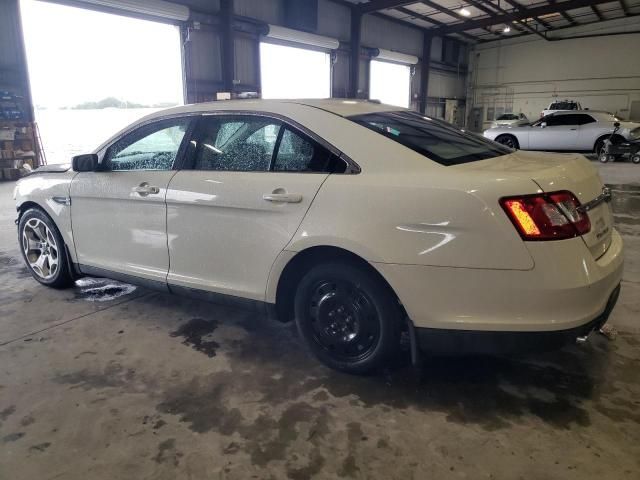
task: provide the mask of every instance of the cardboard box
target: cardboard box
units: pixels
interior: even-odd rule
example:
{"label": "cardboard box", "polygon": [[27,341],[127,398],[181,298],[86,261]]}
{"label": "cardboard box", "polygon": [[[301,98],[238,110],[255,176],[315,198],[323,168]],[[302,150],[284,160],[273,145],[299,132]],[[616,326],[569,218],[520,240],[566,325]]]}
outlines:
{"label": "cardboard box", "polygon": [[13,141],[15,137],[15,129],[10,129],[0,128],[0,141]]}

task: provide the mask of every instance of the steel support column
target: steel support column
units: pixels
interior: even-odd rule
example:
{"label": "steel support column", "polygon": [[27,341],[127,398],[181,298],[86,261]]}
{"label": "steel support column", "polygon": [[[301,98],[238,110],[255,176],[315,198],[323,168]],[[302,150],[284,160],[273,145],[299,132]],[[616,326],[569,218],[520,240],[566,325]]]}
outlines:
{"label": "steel support column", "polygon": [[224,90],[228,92],[234,92],[235,65],[235,54],[233,26],[234,10],[234,0],[220,0],[221,34],[222,60],[222,77]]}
{"label": "steel support column", "polygon": [[360,74],[360,60],[361,38],[362,14],[355,8],[351,8],[351,27],[350,52],[349,98],[358,98]]}
{"label": "steel support column", "polygon": [[425,33],[423,35],[423,41],[421,65],[420,90],[420,112],[426,115],[427,105],[429,81],[430,67],[431,53],[432,35]]}

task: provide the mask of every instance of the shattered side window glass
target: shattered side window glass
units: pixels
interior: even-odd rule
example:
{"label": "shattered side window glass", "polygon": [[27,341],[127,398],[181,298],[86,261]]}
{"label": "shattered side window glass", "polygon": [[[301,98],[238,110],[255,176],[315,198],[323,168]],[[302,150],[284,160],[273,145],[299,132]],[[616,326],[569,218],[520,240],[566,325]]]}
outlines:
{"label": "shattered side window glass", "polygon": [[142,127],[121,139],[108,149],[106,161],[112,171],[133,170],[170,170],[174,163],[189,123],[189,119],[179,119],[157,123]]}
{"label": "shattered side window glass", "polygon": [[318,172],[327,171],[328,163],[330,159],[330,153],[321,147],[317,146],[288,129],[283,134],[274,165],[274,170],[278,171],[301,172]]}
{"label": "shattered side window glass", "polygon": [[270,119],[261,117],[238,117],[228,118],[216,116],[204,119],[198,130],[195,156],[194,169],[199,170],[244,171],[268,171],[280,128],[279,124]]}

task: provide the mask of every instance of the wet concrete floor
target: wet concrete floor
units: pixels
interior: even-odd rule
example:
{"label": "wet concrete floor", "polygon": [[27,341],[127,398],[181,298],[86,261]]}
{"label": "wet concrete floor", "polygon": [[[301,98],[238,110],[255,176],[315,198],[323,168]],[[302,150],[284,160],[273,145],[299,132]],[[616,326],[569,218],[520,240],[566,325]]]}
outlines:
{"label": "wet concrete floor", "polygon": [[613,178],[615,220],[627,244],[627,262],[621,297],[610,321],[619,331],[615,341],[596,334],[586,346],[572,346],[550,354],[504,357],[428,358],[421,372],[399,361],[380,375],[356,377],[336,373],[316,363],[300,345],[293,326],[273,323],[249,313],[153,292],[105,280],[88,279],[69,291],[46,290],[30,278],[17,252],[10,195],[12,186],[0,183],[0,479],[297,479],[320,478],[444,479],[640,479],[640,167],[614,164],[600,166],[604,179]]}

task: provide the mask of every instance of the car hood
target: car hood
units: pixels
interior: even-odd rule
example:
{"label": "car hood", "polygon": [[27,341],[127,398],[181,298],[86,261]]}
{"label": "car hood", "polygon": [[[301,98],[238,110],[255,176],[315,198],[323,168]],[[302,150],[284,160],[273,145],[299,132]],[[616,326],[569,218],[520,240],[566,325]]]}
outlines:
{"label": "car hood", "polygon": [[50,173],[63,173],[69,171],[71,168],[71,164],[60,164],[44,165],[34,170],[31,174]]}

